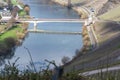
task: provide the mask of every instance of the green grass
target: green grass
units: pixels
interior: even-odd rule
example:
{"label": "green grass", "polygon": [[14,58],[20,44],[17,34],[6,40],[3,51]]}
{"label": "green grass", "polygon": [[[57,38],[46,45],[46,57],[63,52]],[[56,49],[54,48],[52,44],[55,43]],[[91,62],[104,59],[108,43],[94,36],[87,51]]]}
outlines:
{"label": "green grass", "polygon": [[4,40],[5,38],[12,37],[16,39],[17,38],[16,33],[18,31],[22,32],[22,30],[19,26],[15,26],[6,32],[0,35],[0,40]]}
{"label": "green grass", "polygon": [[101,19],[106,20],[115,20],[116,22],[116,20],[120,21],[120,18],[117,17],[120,17],[120,13],[119,9],[120,11],[120,6],[118,7],[113,9],[98,17]]}
{"label": "green grass", "polygon": [[18,13],[19,16],[25,16],[26,14],[27,13],[23,10],[20,10]]}

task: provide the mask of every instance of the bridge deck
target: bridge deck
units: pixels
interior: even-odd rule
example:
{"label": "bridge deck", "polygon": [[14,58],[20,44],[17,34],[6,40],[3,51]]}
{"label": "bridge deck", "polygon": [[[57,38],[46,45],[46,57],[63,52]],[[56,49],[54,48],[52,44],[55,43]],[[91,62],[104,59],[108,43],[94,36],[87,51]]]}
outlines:
{"label": "bridge deck", "polygon": [[31,23],[38,22],[36,23],[43,22],[85,22],[85,20],[77,19],[20,19],[16,21],[21,22],[27,22]]}
{"label": "bridge deck", "polygon": [[56,31],[51,31],[41,30],[37,30],[31,29],[27,31],[35,33],[40,33],[53,34],[63,34],[76,35],[81,35],[81,32],[68,32]]}

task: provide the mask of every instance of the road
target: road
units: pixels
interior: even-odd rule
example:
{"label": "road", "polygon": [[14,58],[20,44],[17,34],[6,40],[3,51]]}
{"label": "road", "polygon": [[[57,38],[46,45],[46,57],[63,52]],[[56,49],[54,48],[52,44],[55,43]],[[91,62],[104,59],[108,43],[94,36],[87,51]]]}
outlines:
{"label": "road", "polygon": [[87,26],[88,34],[90,38],[91,46],[92,44],[92,49],[94,49],[98,46],[97,42],[98,42],[95,32],[92,25],[90,24],[94,24],[94,23],[97,18],[95,16],[94,11],[92,11],[89,9],[85,7],[81,7],[88,13],[88,21]]}
{"label": "road", "polygon": [[85,72],[81,73],[79,73],[79,75],[88,76],[92,75],[103,72],[110,71],[120,70],[120,65],[116,66],[114,66],[112,67],[106,68],[95,70]]}
{"label": "road", "polygon": [[92,29],[92,26],[87,26],[88,34],[90,38],[91,46],[92,44],[92,49],[95,49],[97,47],[97,43]]}

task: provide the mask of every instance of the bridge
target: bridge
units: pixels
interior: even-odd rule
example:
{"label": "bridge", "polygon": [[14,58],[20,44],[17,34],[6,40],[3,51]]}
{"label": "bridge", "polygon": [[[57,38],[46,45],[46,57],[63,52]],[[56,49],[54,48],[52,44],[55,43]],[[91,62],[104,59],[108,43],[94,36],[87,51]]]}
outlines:
{"label": "bridge", "polygon": [[74,35],[79,34],[81,34],[81,32],[65,32],[51,31],[39,30],[37,29],[37,25],[38,23],[42,23],[49,22],[47,23],[52,22],[66,22],[79,23],[77,22],[84,23],[85,21],[86,20],[76,19],[43,19],[39,18],[41,19],[35,18],[31,19],[19,19],[15,22],[23,22],[23,23],[25,22],[29,23],[33,23],[34,25],[33,29],[27,31],[32,32],[36,32],[43,33],[47,33],[51,34],[49,33],[56,34],[76,34]]}
{"label": "bridge", "polygon": [[36,31],[32,29],[28,30],[29,32],[36,33],[40,33],[53,34],[61,34],[74,35],[81,35],[83,33],[79,32],[71,32],[59,31],[54,31],[42,30],[36,30]]}
{"label": "bridge", "polygon": [[[74,35],[79,34],[81,34],[81,32],[61,32],[53,31],[49,31],[41,30],[37,29],[37,24],[40,23],[44,23],[48,22],[46,23],[55,22],[60,22],[58,23],[63,22],[61,23],[65,22],[76,23],[85,23],[86,19],[85,20],[81,19],[47,19],[39,18],[41,19],[37,18],[33,18],[29,19],[17,19],[16,22],[25,23],[33,23],[34,24],[33,29],[27,31],[32,32],[46,33],[59,34],[76,34]],[[0,21],[6,22],[9,20],[2,20]]]}

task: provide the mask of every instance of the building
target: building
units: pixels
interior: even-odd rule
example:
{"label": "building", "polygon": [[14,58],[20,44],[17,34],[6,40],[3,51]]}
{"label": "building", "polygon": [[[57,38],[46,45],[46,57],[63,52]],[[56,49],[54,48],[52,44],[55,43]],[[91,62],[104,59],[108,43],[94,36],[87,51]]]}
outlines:
{"label": "building", "polygon": [[11,19],[12,16],[10,11],[4,10],[0,12],[1,20],[7,20]]}

